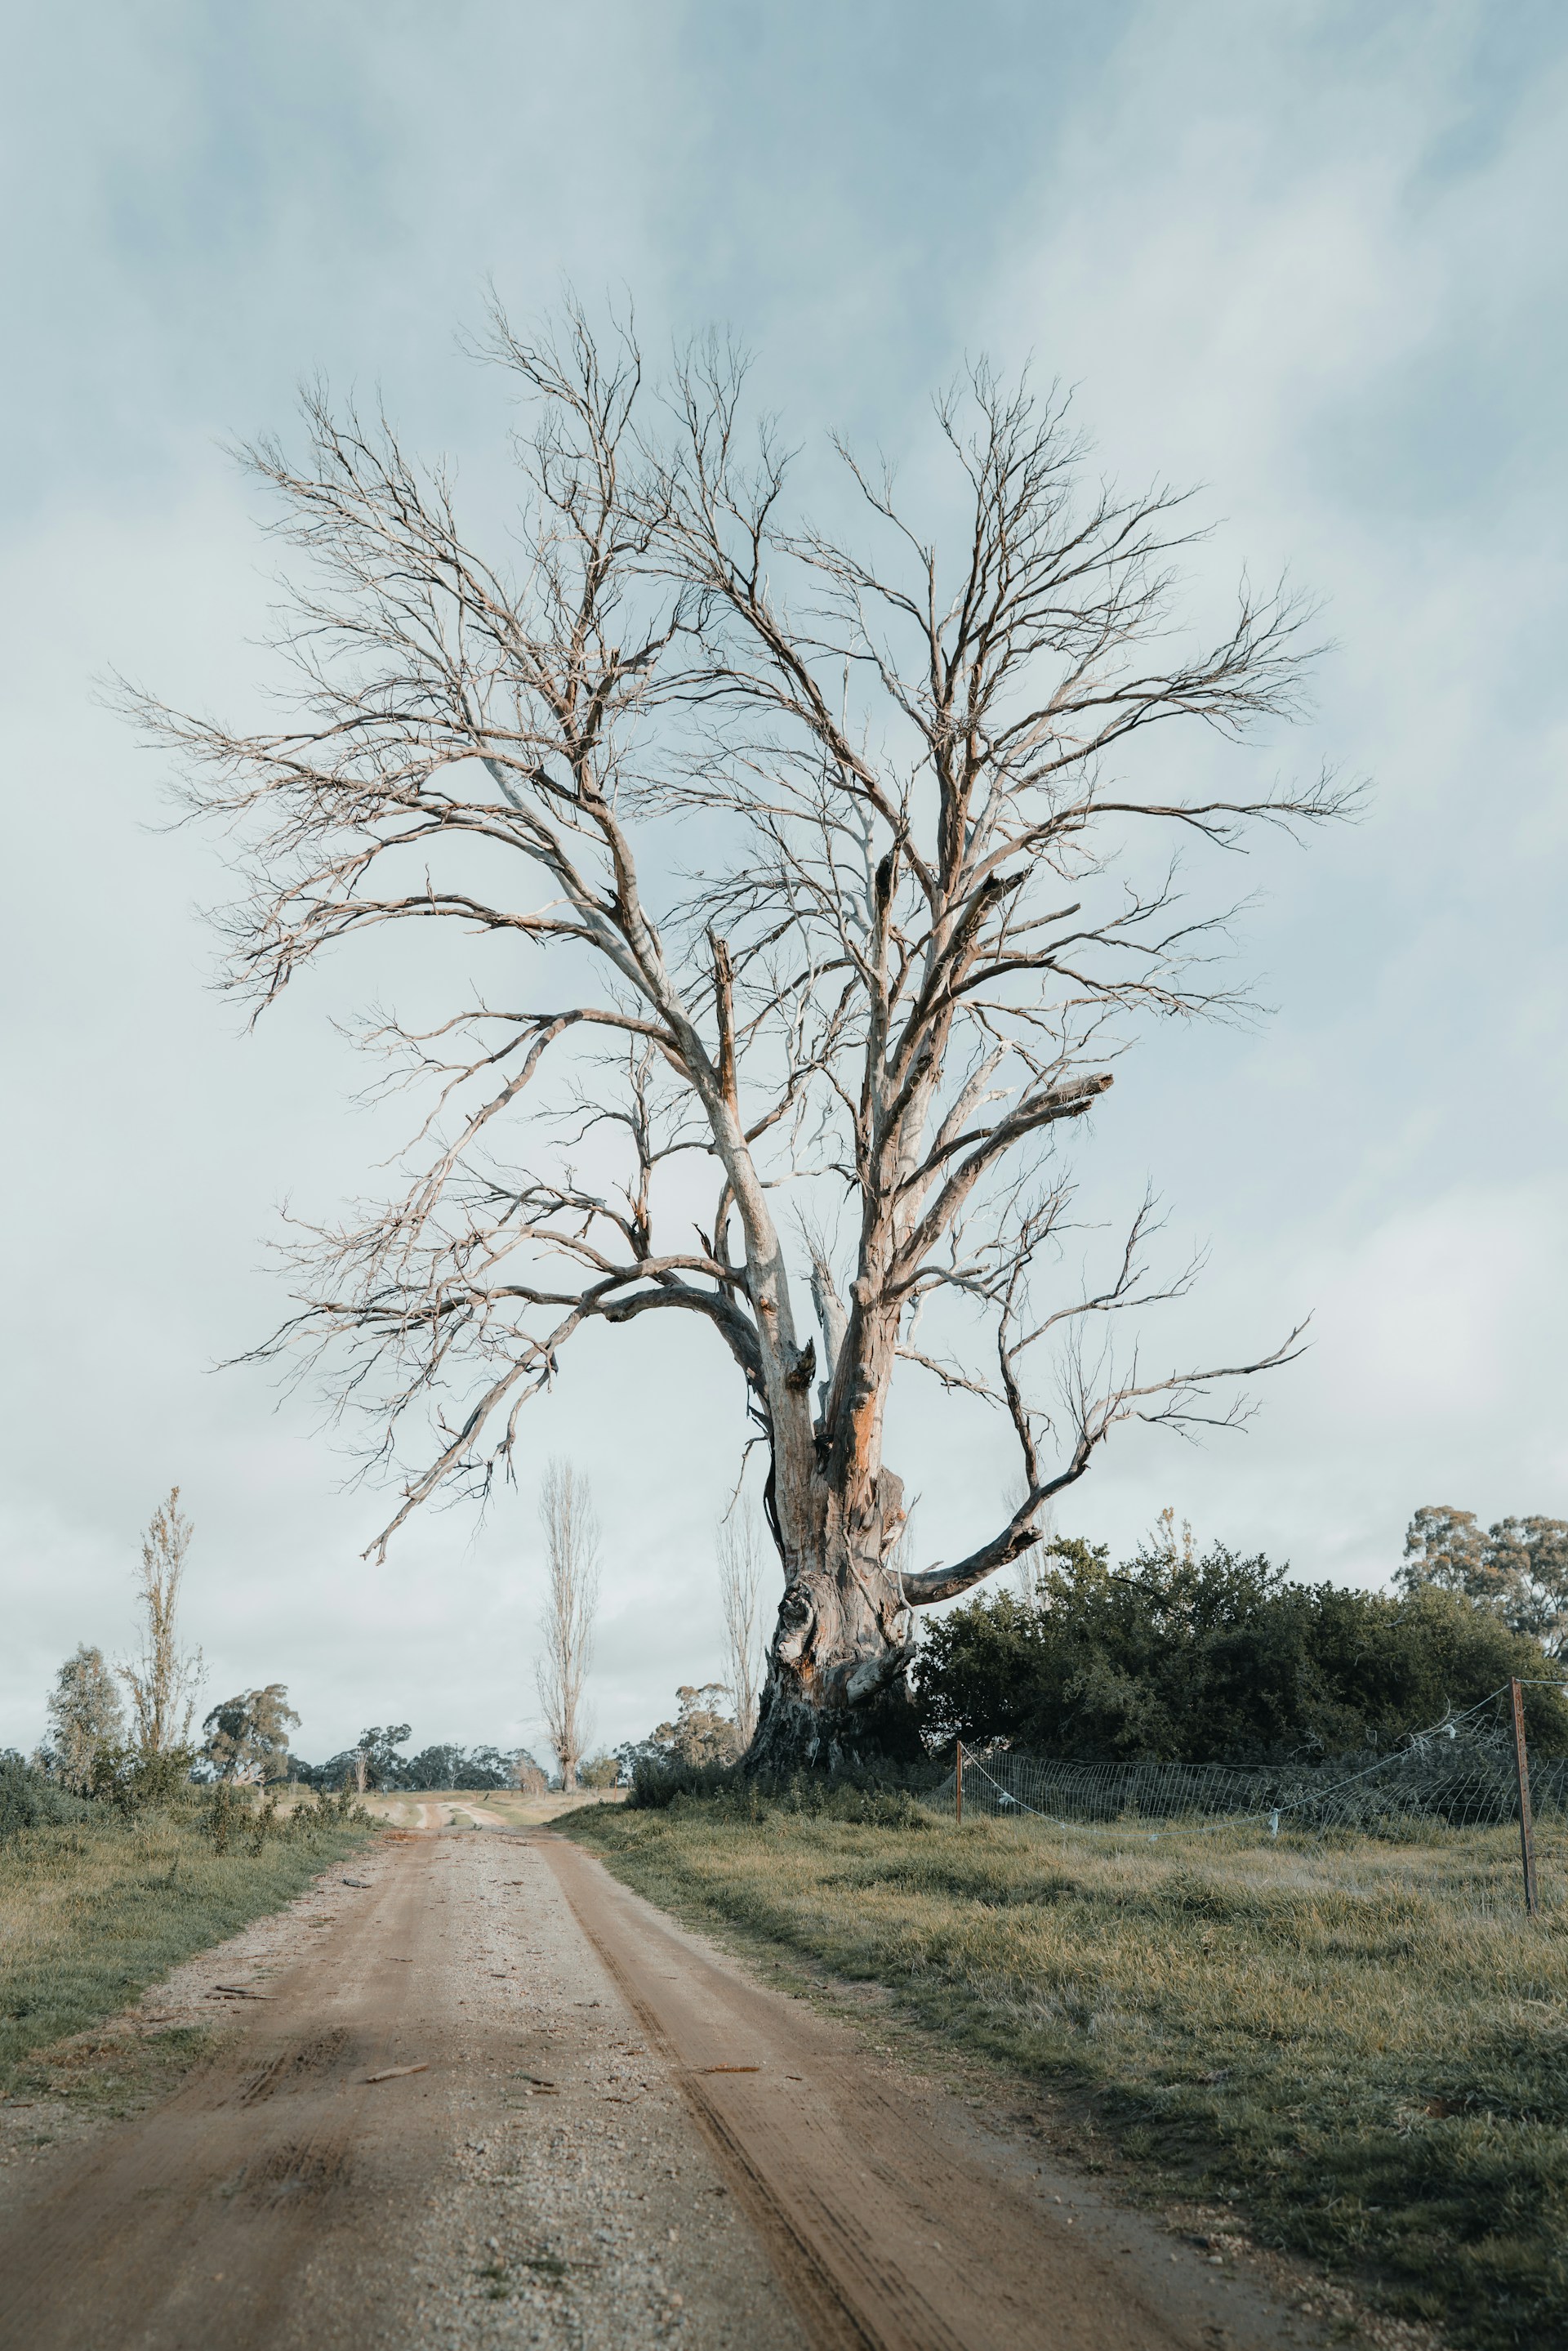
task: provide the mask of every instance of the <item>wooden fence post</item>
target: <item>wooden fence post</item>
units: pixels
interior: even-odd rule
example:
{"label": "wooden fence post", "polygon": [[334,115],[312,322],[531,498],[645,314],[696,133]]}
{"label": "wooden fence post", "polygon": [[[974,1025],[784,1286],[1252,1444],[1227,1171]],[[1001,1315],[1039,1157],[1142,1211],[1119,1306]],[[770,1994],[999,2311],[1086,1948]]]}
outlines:
{"label": "wooden fence post", "polygon": [[1527,1745],[1521,1685],[1516,1677],[1511,1684],[1513,1737],[1519,1805],[1519,1819],[1527,1915],[1535,1916],[1539,1907],[1533,1842]]}
{"label": "wooden fence post", "polygon": [[955,1825],[961,1825],[963,1782],[963,1751],[961,1740],[956,1745],[955,1781]]}

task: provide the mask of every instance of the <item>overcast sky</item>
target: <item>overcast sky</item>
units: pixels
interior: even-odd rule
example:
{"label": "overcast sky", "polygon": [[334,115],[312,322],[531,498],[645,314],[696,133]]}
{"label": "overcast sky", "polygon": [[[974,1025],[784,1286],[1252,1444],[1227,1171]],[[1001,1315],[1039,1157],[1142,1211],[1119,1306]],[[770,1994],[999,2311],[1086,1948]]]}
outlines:
{"label": "overcast sky", "polygon": [[[1274,1014],[1260,1028],[1154,1035],[1126,1064],[1079,1161],[1086,1201],[1109,1218],[1150,1177],[1211,1267],[1179,1337],[1231,1350],[1315,1313],[1314,1352],[1267,1384],[1251,1433],[1194,1450],[1157,1431],[1119,1436],[1063,1512],[1064,1527],[1127,1549],[1168,1501],[1197,1529],[1318,1577],[1384,1583],[1417,1504],[1568,1515],[1564,1102],[1564,234],[1568,210],[1568,21],[1556,5],[1000,0],[536,6],[535,0],[114,6],[12,12],[5,82],[3,605],[5,1285],[0,1744],[35,1742],[52,1672],[78,1639],[126,1650],[138,1530],[175,1479],[196,1523],[185,1616],[207,1659],[206,1703],[262,1679],[289,1683],[306,1755],[326,1755],[371,1720],[411,1719],[416,1740],[538,1740],[531,1656],[541,1584],[534,1493],[545,1458],[565,1453],[593,1478],[608,1544],[596,1718],[607,1742],[643,1731],[720,1662],[712,1529],[744,1432],[722,1355],[647,1329],[581,1360],[533,1415],[520,1489],[492,1511],[417,1521],[378,1570],[359,1563],[385,1497],[354,1489],[307,1401],[279,1404],[265,1373],[213,1371],[283,1311],[265,1248],[282,1199],[325,1210],[366,1182],[380,1130],[346,1104],[357,1074],[332,1021],[398,989],[398,960],[320,969],[252,1035],[211,986],[213,944],[199,910],[224,894],[214,843],[159,831],[161,770],[94,696],[111,665],[199,705],[244,710],[263,683],[270,550],[223,442],[286,423],[300,378],[380,392],[413,444],[459,457],[472,520],[499,492],[506,411],[497,381],[458,354],[488,277],[524,319],[560,287],[632,291],[649,341],[724,322],[753,346],[767,396],[810,450],[826,426],[918,450],[929,390],[981,349],[1070,381],[1108,469],[1204,482],[1227,563],[1292,574],[1323,600],[1335,645],[1288,764],[1332,758],[1376,785],[1360,825],[1251,861],[1241,955]],[[894,1422],[931,1557],[989,1528],[1013,1468],[1002,1437],[911,1405]]]}

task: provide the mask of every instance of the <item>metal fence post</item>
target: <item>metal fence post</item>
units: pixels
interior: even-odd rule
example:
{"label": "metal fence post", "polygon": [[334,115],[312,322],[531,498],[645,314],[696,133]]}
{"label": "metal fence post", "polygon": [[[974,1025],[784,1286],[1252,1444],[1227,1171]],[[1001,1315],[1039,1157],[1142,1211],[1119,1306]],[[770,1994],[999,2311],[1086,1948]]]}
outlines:
{"label": "metal fence post", "polygon": [[1516,1677],[1511,1681],[1512,1720],[1519,1808],[1519,1819],[1527,1915],[1535,1916],[1539,1907],[1533,1841],[1527,1747],[1521,1684]]}
{"label": "metal fence post", "polygon": [[962,1817],[963,1773],[963,1751],[961,1740],[956,1745],[955,1782],[955,1825],[961,1825]]}

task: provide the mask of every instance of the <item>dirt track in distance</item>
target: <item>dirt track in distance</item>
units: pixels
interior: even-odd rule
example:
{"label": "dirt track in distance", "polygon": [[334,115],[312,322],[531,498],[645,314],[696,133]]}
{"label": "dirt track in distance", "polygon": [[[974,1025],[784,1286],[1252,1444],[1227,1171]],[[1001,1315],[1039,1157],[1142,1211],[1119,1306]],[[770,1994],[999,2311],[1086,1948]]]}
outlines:
{"label": "dirt track in distance", "polygon": [[[0,2346],[16,2351],[289,2351],[326,2346],[537,2344],[622,2351],[676,2342],[697,2351],[1280,2351],[1318,2336],[1244,2275],[1226,2275],[1150,2221],[1105,2204],[1079,2178],[1042,2168],[1021,2143],[983,2129],[959,2101],[878,2060],[852,2031],[771,1990],[622,1887],[581,1850],[552,1835],[433,1832],[388,1836],[368,1859],[332,1871],[305,1904],[223,2055],[157,2107],[42,2159],[0,2190]],[[367,2075],[412,2064],[425,2069],[373,2084]]]}

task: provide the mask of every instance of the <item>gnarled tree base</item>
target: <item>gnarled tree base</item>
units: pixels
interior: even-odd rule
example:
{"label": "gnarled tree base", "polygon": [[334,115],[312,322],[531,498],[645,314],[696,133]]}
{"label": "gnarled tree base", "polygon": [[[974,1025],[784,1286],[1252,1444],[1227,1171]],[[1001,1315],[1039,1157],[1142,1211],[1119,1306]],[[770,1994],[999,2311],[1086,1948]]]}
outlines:
{"label": "gnarled tree base", "polygon": [[788,1694],[774,1682],[765,1692],[757,1729],[741,1767],[748,1775],[785,1778],[800,1772],[831,1773],[842,1770],[864,1771],[883,1763],[905,1767],[923,1760],[926,1753],[914,1705],[905,1686],[883,1689],[861,1703],[817,1706]]}

